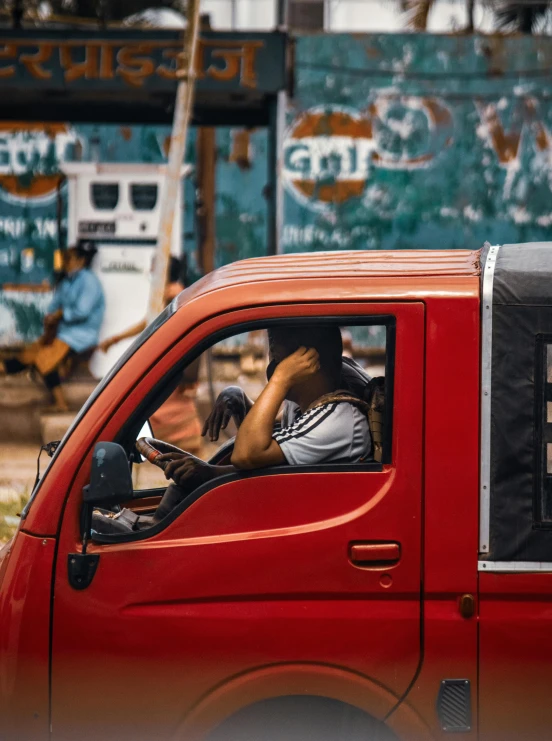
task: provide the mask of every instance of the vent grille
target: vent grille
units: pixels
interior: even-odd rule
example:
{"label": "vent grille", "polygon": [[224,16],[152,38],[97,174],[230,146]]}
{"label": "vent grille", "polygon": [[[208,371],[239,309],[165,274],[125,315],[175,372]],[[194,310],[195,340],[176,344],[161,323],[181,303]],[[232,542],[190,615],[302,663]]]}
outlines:
{"label": "vent grille", "polygon": [[437,704],[437,710],[442,729],[444,732],[467,732],[471,730],[471,702],[470,681],[463,679],[457,679],[453,680],[443,680],[440,687]]}

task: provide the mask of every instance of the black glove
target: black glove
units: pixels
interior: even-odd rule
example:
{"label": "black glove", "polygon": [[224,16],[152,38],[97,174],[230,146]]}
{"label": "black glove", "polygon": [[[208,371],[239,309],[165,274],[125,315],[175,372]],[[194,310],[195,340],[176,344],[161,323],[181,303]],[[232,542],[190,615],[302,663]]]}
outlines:
{"label": "black glove", "polygon": [[231,418],[239,429],[252,404],[240,387],[235,386],[231,386],[224,389],[219,395],[211,412],[205,422],[202,432],[202,437],[208,434],[210,441],[218,441],[220,430],[226,428]]}

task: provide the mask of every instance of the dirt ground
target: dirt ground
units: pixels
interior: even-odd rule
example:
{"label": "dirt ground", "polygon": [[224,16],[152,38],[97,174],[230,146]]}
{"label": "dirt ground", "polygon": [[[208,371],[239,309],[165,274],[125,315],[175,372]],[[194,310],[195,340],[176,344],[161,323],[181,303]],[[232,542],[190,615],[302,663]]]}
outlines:
{"label": "dirt ground", "polygon": [[[18,515],[24,507],[29,498],[33,488],[37,472],[37,458],[40,448],[40,444],[2,444],[0,448],[0,544],[9,540],[18,525],[19,519]],[[166,486],[167,482],[162,471],[148,463],[138,466],[134,466],[133,479],[135,488],[140,489]],[[202,458],[207,458],[216,450],[216,446],[206,443],[201,452]],[[47,454],[43,451],[40,461],[40,470],[42,476],[49,462]]]}
{"label": "dirt ground", "polygon": [[[36,476],[36,461],[40,445],[4,444],[0,448],[0,543],[4,542],[10,538],[19,521],[18,515],[30,496]],[[46,467],[48,459],[44,452],[42,458],[42,471]]]}

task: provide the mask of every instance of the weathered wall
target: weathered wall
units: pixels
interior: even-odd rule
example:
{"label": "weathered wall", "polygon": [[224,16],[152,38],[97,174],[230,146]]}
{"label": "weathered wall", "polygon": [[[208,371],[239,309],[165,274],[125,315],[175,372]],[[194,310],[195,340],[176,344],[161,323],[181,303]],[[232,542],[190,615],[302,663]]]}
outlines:
{"label": "weathered wall", "polygon": [[[496,243],[551,239],[552,216],[551,176],[552,84],[549,73],[552,60],[552,40],[538,37],[516,38],[415,35],[344,35],[307,36],[297,40],[295,96],[289,107],[281,166],[285,192],[282,244],[283,251],[376,248],[479,248],[486,239]],[[80,149],[85,160],[98,148],[102,161],[163,162],[170,134],[168,127],[50,126],[47,130],[25,127],[13,134],[13,125],[0,125],[0,283],[36,284],[51,277],[53,251],[57,243],[56,210],[56,176],[60,161],[74,159]],[[247,161],[236,162],[234,133],[222,127],[217,134],[216,265],[266,252],[267,135],[263,129],[252,133]],[[47,295],[0,291],[0,346],[38,335]],[[183,243],[193,266],[196,248],[193,181],[186,183]],[[186,160],[194,162],[193,134]]]}
{"label": "weathered wall", "polygon": [[[77,126],[65,125],[32,128],[27,125],[5,124],[0,130],[0,289],[0,347],[34,339],[40,334],[42,318],[51,297],[50,285],[53,269],[54,253],[58,245],[57,211],[58,195],[57,185],[59,169],[63,162],[73,160],[78,154],[85,161],[97,156],[103,162],[133,162],[156,163],[165,161],[171,128],[146,126]],[[263,129],[250,134],[249,162],[236,163],[232,132],[222,127],[217,132],[217,264],[261,254],[266,250],[266,201],[262,194],[267,175],[267,137]],[[189,255],[191,277],[198,277],[195,211],[195,183],[193,175],[184,185],[183,247]],[[186,161],[195,163],[195,131],[191,131]],[[63,185],[62,192],[63,229],[66,213],[66,189]]]}
{"label": "weathered wall", "polygon": [[550,238],[552,211],[550,162],[552,119],[550,67],[552,59],[552,39],[531,37],[518,38],[406,35],[341,35],[300,38],[296,49],[297,90],[289,116],[282,166],[286,191],[283,245],[285,251],[352,248],[478,248],[486,240],[501,243]]}

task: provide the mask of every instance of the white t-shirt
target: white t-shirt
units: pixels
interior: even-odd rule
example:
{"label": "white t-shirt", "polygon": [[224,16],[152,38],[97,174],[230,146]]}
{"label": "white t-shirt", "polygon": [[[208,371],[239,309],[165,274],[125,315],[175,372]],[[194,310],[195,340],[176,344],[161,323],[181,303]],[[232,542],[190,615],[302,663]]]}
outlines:
{"label": "white t-shirt", "polygon": [[292,424],[275,433],[272,437],[279,445],[289,465],[308,465],[334,462],[353,463],[369,457],[371,453],[371,438],[367,418],[356,406],[346,402],[330,402],[300,415]]}

